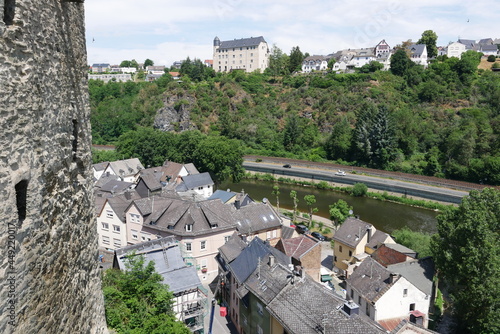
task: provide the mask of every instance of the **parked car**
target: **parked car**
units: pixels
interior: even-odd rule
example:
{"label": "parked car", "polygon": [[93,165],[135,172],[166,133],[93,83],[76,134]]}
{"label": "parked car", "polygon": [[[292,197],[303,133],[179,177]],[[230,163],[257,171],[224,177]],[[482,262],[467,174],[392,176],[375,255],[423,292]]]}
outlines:
{"label": "parked car", "polygon": [[296,229],[299,233],[307,233],[309,231],[308,227],[307,227],[304,225],[298,225],[297,224]]}
{"label": "parked car", "polygon": [[290,164],[286,164],[282,166],[285,168],[291,168],[291,165]]}
{"label": "parked car", "polygon": [[335,173],[335,175],[340,176],[344,176],[346,175],[345,171],[339,170]]}
{"label": "parked car", "polygon": [[325,237],[321,234],[318,232],[312,232],[311,235],[312,236],[320,241],[325,241]]}

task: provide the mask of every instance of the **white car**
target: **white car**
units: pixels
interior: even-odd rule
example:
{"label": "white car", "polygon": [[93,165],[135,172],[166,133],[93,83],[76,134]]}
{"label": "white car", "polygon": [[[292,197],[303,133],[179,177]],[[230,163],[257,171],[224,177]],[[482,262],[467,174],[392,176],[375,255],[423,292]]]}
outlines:
{"label": "white car", "polygon": [[340,176],[344,176],[346,175],[345,171],[339,170],[335,173],[335,175]]}

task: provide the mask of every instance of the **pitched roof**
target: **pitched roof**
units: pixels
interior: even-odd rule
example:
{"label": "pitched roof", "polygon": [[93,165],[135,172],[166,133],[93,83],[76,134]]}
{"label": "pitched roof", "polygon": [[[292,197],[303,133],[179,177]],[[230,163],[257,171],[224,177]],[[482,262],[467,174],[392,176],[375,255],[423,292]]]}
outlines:
{"label": "pitched roof", "polygon": [[364,333],[368,334],[385,332],[375,323],[364,315],[348,315],[342,311],[342,307],[345,301],[319,284],[313,281],[307,274],[304,278],[294,277],[294,284],[289,284],[268,304],[266,308],[283,327],[288,333],[299,334],[315,334],[320,333],[331,334],[335,333],[350,334],[355,334]]}
{"label": "pitched roof", "polygon": [[367,232],[368,228],[372,228],[372,225],[359,219],[352,217],[348,217],[336,232],[333,237],[333,240],[338,241],[351,247],[354,248],[357,246]]}
{"label": "pitched roof", "polygon": [[435,333],[437,334],[437,332],[431,330],[411,322],[406,319],[403,319],[391,332],[391,334],[422,334]]}
{"label": "pitched roof", "polygon": [[216,190],[208,199],[219,199],[224,203],[228,202],[229,200],[235,196],[236,196],[236,193],[229,191],[220,190]]}
{"label": "pitched roof", "polygon": [[247,245],[238,235],[236,231],[233,234],[225,244],[219,248],[219,253],[224,259],[226,263],[230,263],[236,258],[238,257],[241,252]]}
{"label": "pitched roof", "polygon": [[367,257],[347,279],[347,283],[362,296],[371,302],[376,302],[393,284],[397,279],[391,282],[391,272],[380,264],[370,257]]}
{"label": "pitched roof", "polygon": [[123,222],[125,218],[125,211],[133,200],[141,197],[137,194],[138,193],[134,191],[129,193],[129,195],[125,195],[125,194],[107,198],[107,201],[113,210],[116,214],[116,216],[120,218]]}
{"label": "pitched roof", "polygon": [[169,285],[169,290],[176,293],[192,289],[201,285],[195,267],[186,265],[183,258],[178,244],[174,237],[168,237],[128,246],[115,250],[115,256],[119,266],[122,270],[126,268],[124,262],[126,255],[135,251],[137,255],[144,255],[146,262],[153,261],[155,265],[156,270],[164,279],[162,283]]}
{"label": "pitched roof", "polygon": [[104,185],[99,189],[103,192],[108,192],[113,194],[116,193],[120,193],[126,190],[131,188],[134,184],[135,183],[121,181],[117,180],[111,180]]}
{"label": "pitched roof", "polygon": [[458,42],[465,45],[467,50],[475,49],[476,47],[476,42],[475,40],[459,39]]}
{"label": "pitched roof", "polygon": [[287,239],[292,238],[295,231],[295,229],[291,227],[286,226],[282,226],[281,234],[281,238],[283,239]]}
{"label": "pitched roof", "polygon": [[101,171],[106,170],[104,169],[108,166],[109,162],[99,162],[101,163],[97,163],[92,165],[95,170],[97,171]]}
{"label": "pitched roof", "polygon": [[411,283],[420,290],[426,294],[430,296],[432,294],[433,284],[433,277],[435,272],[434,263],[431,257],[427,257],[421,259],[409,261],[391,265],[388,266],[387,269],[393,272],[399,273],[400,275],[404,277]]}
{"label": "pitched roof", "polygon": [[[194,189],[195,189],[202,186],[213,185],[214,183],[209,173],[207,172],[203,172],[205,173],[193,174],[185,176],[182,177],[183,184],[187,190]],[[183,189],[182,184],[177,187],[177,189]],[[181,190],[181,191],[185,191],[185,190]]]}
{"label": "pitched roof", "polygon": [[263,37],[259,36],[260,37],[256,37],[237,39],[226,41],[221,41],[220,46],[221,49],[230,48],[243,47],[256,46],[260,44],[261,42],[266,43]]}
{"label": "pitched roof", "polygon": [[291,263],[287,256],[263,241],[257,237],[250,242],[232,262],[227,265],[233,275],[240,284],[244,283],[247,279],[257,267],[260,259],[260,262],[267,254],[272,254],[277,258],[279,258],[279,263]]}
{"label": "pitched roof", "polygon": [[408,256],[404,254],[387,246],[388,245],[382,245],[371,255],[373,259],[385,267],[394,264],[406,261]]}
{"label": "pitched roof", "polygon": [[275,229],[281,226],[281,220],[272,207],[268,204],[254,202],[247,205],[243,206],[236,210],[233,216],[236,222],[238,231],[242,234],[251,234],[260,231]]}
{"label": "pitched roof", "polygon": [[498,51],[498,46],[495,44],[491,45],[485,44],[486,45],[481,45],[480,50],[483,51]]}
{"label": "pitched roof", "polygon": [[416,258],[417,254],[417,252],[402,245],[397,243],[386,243],[385,246],[396,251],[404,254],[411,257]]}
{"label": "pitched roof", "polygon": [[141,163],[138,158],[132,158],[130,159],[122,160],[111,162],[109,164],[110,168],[112,168],[116,175],[123,177],[137,174],[140,170],[144,169],[144,167]]}
{"label": "pitched roof", "polygon": [[295,259],[299,260],[314,248],[316,247],[320,247],[320,243],[305,235],[300,235],[299,237],[288,239],[281,239],[280,242],[282,243],[285,254]]}
{"label": "pitched roof", "polygon": [[393,241],[394,241],[390,236],[390,235],[384,232],[377,230],[370,238],[369,242],[367,242],[366,246],[372,249],[377,249],[380,244],[386,243],[386,240]]}
{"label": "pitched roof", "polygon": [[100,188],[110,181],[113,180],[121,181],[121,178],[117,175],[112,174],[108,175],[107,174],[103,174],[97,181],[94,186],[98,188]]}
{"label": "pitched roof", "polygon": [[419,57],[423,54],[426,49],[426,44],[413,44],[408,47],[409,51],[410,49],[411,54],[416,56]]}

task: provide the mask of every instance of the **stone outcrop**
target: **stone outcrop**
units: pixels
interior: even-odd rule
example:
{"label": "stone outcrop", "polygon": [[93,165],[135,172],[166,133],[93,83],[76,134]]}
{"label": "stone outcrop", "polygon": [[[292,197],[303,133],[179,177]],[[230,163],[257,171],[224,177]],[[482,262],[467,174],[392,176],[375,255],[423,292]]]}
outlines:
{"label": "stone outcrop", "polygon": [[84,25],[84,10],[82,0],[0,0],[0,11],[3,15],[0,26],[0,204],[0,333],[107,333],[97,260],[97,236],[93,210],[94,201],[92,193],[90,115],[86,74],[86,55]]}
{"label": "stone outcrop", "polygon": [[164,106],[157,111],[154,122],[154,127],[163,131],[179,131],[194,130],[198,128],[191,122],[190,115],[191,109],[196,100],[193,97],[187,96],[180,97],[176,95],[168,95],[164,97],[163,102]]}

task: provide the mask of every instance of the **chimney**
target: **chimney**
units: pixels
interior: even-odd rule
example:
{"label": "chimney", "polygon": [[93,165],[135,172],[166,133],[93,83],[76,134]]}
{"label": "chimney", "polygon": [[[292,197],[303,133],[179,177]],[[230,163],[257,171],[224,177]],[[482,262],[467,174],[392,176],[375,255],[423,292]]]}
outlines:
{"label": "chimney", "polygon": [[269,258],[268,263],[271,268],[275,263],[275,257],[273,255],[269,255]]}
{"label": "chimney", "polygon": [[390,274],[389,283],[391,284],[395,282],[399,275],[398,273],[392,273]]}
{"label": "chimney", "polygon": [[182,182],[182,178],[179,174],[177,177],[177,184],[180,184]]}
{"label": "chimney", "polygon": [[372,227],[370,224],[367,228],[367,243],[369,243],[372,235]]}
{"label": "chimney", "polygon": [[354,315],[359,315],[359,305],[358,305],[351,300],[348,301],[343,304],[343,311],[350,317],[352,317]]}

